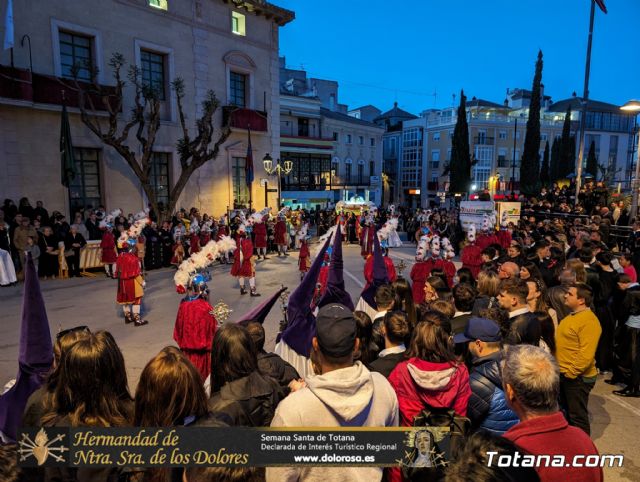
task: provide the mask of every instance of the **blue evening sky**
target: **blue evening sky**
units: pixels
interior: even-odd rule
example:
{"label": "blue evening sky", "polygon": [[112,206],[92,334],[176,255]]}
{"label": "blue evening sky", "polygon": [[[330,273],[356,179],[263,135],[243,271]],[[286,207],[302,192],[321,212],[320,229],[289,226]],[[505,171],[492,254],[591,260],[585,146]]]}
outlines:
{"label": "blue evening sky", "polygon": [[[590,6],[590,0],[418,0],[408,2],[382,0],[271,0],[278,5],[296,11],[296,20],[281,29],[280,54],[286,56],[287,66],[293,68],[304,66],[310,76],[338,80],[340,86],[339,101],[352,108],[371,103],[386,112],[396,99],[401,107],[415,114],[426,108],[451,106],[453,94],[463,88],[469,100],[474,96],[500,103],[504,100],[507,87],[531,88],[535,61],[539,48],[544,54],[543,82],[546,94],[556,101],[567,98],[575,91],[581,97],[583,88]],[[607,16],[596,6],[591,67],[590,98],[617,104],[640,97],[640,50],[637,32],[640,19],[640,0],[604,0],[608,10]]]}

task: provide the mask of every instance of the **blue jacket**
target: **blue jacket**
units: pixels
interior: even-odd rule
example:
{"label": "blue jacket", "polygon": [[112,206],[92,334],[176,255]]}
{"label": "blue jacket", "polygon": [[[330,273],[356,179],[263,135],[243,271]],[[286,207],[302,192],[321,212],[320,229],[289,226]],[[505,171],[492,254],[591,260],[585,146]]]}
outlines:
{"label": "blue jacket", "polygon": [[478,359],[474,361],[470,378],[471,396],[469,400],[467,416],[471,419],[473,429],[483,429],[500,436],[511,427],[519,422],[517,415],[508,407],[504,391],[502,389],[502,383],[499,365],[503,354],[499,351],[490,355]]}

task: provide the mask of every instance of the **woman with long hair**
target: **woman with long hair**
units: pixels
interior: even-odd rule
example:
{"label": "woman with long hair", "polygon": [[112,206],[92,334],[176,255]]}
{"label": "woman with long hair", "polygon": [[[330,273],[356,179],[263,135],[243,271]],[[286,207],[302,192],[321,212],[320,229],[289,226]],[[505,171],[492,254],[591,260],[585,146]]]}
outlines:
{"label": "woman with long hair", "polygon": [[236,324],[226,324],[217,331],[212,343],[211,372],[211,397],[209,401],[209,409],[213,412],[220,412],[228,416],[234,426],[264,427],[269,426],[279,402],[284,397],[284,393],[276,380],[262,374],[258,367],[256,348],[246,328]]}
{"label": "woman with long hair", "polygon": [[520,279],[527,281],[531,279],[542,279],[542,275],[538,267],[531,260],[527,260],[525,263],[520,266]]}
{"label": "woman with long hair", "polygon": [[373,324],[370,316],[365,311],[354,311],[353,316],[356,322],[356,337],[360,340],[358,350],[354,354],[354,361],[360,361],[365,365],[367,365],[376,358],[376,356],[378,349],[377,345],[373,343]]}
{"label": "woman with long hair", "polygon": [[412,288],[408,280],[402,277],[399,277],[392,285],[396,293],[396,303],[394,305],[406,313],[411,329],[414,327],[417,322],[417,313],[412,294]]}
{"label": "woman with long hair", "polygon": [[22,426],[29,427],[38,427],[41,423],[41,419],[44,414],[44,409],[45,405],[50,405],[59,380],[61,367],[60,362],[63,353],[65,353],[78,341],[87,338],[91,332],[87,326],[79,326],[74,328],[63,330],[56,335],[56,339],[53,346],[53,353],[54,357],[51,371],[50,371],[44,384],[30,396],[26,404],[22,420]]}
{"label": "woman with long hair", "polygon": [[541,338],[540,347],[548,351],[553,355],[555,354],[556,345],[555,342],[555,332],[556,326],[553,321],[552,318],[547,311],[535,311],[533,314],[537,319],[540,326]]}
{"label": "woman with long hair", "polygon": [[[66,351],[62,352],[56,387],[51,397],[45,400],[44,412],[40,425],[50,427],[124,427],[131,426],[133,418],[133,401],[128,390],[126,369],[123,356],[111,334],[105,331],[98,331],[77,341]],[[46,467],[45,472],[45,480],[59,480],[85,482],[104,482],[118,479],[122,473],[122,468],[92,468]]]}
{"label": "woman with long hair", "polygon": [[469,374],[465,364],[457,360],[451,338],[444,327],[437,323],[429,322],[421,322],[416,326],[412,340],[404,361],[398,364],[389,377],[389,381],[397,394],[402,426],[411,426],[415,416],[428,406],[434,408],[451,408],[459,415],[466,416],[468,401],[471,393],[469,383]]}
{"label": "woman with long hair", "polygon": [[112,335],[105,330],[88,335],[71,346],[68,351],[62,353],[56,388],[50,401],[45,405],[42,426],[84,426],[111,427],[128,426],[132,423],[133,401],[128,389],[126,369],[123,356]]}
{"label": "woman with long hair", "polygon": [[[147,363],[140,376],[135,395],[135,406],[134,425],[138,427],[165,427],[186,426],[206,417],[208,413],[207,398],[199,371],[193,365],[178,348],[170,346],[164,348],[153,358]],[[144,482],[168,482],[179,479],[183,469],[159,468],[145,469],[143,478]]]}

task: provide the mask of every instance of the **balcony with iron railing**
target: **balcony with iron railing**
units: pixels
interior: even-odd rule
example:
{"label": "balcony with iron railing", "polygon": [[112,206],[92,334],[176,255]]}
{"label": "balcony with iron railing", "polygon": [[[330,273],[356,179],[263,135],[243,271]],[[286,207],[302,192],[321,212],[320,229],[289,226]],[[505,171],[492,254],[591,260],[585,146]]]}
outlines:
{"label": "balcony with iron railing", "polygon": [[495,139],[494,137],[480,136],[475,136],[474,139],[474,143],[477,145],[489,145],[491,146],[495,144]]}
{"label": "balcony with iron railing", "polygon": [[[15,101],[21,101],[36,104],[65,105],[69,107],[79,107],[78,91],[74,80],[36,73],[26,69],[21,69],[0,64],[0,98]],[[91,83],[77,82],[85,92],[89,92],[90,102],[87,102],[87,108],[91,105],[98,111],[107,111],[102,98]],[[101,86],[102,93],[108,96],[115,94],[115,87]]]}
{"label": "balcony with iron railing", "polygon": [[333,176],[331,180],[331,186],[369,186],[371,182],[370,176],[363,176],[353,175],[349,177],[343,176]]}

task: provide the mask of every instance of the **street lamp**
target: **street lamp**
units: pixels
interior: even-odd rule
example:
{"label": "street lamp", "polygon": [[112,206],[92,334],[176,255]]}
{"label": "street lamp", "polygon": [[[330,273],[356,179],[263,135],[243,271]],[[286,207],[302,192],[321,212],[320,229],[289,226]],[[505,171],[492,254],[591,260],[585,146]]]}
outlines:
{"label": "street lamp", "polygon": [[[632,202],[630,214],[630,219],[633,223],[637,214],[638,208],[638,193],[639,189],[638,182],[640,179],[640,146],[639,146],[636,159],[635,172],[632,182]],[[623,105],[620,109],[626,112],[637,114],[640,110],[640,101],[636,100],[630,100]]]}
{"label": "street lamp", "polygon": [[263,165],[265,172],[269,175],[277,175],[278,195],[277,208],[279,211],[281,204],[281,174],[288,175],[292,171],[293,165],[293,161],[287,159],[283,161],[282,165],[279,158],[273,166],[273,159],[268,152],[263,159]]}

